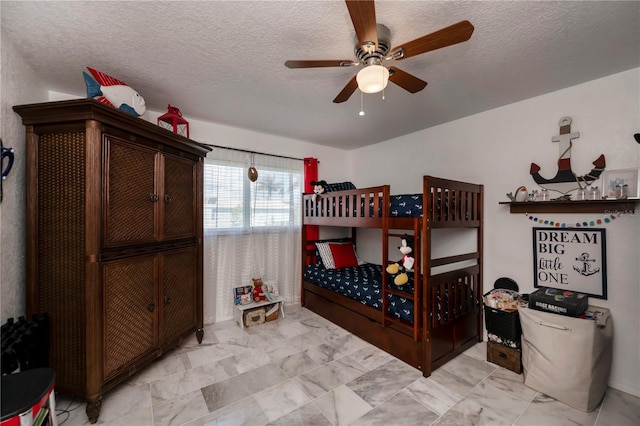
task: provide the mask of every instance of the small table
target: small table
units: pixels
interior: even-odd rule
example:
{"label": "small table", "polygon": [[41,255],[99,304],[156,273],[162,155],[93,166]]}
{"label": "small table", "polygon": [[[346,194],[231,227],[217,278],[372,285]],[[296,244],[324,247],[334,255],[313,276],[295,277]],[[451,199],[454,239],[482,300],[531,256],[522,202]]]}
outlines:
{"label": "small table", "polygon": [[236,305],[237,310],[234,310],[234,318],[239,324],[244,331],[244,327],[245,328],[244,324],[243,315],[244,311],[262,306],[266,306],[278,304],[278,308],[281,315],[283,319],[285,317],[284,308],[284,299],[282,296],[278,296],[278,297],[271,301],[267,300],[267,301],[254,302],[244,305]]}
{"label": "small table", "polygon": [[13,426],[32,425],[35,419],[42,420],[39,416],[41,410],[45,408],[48,401],[48,415],[51,425],[56,426],[57,422],[55,408],[55,396],[54,392],[55,380],[55,371],[51,368],[36,368],[2,376],[2,384],[1,411],[0,426]]}

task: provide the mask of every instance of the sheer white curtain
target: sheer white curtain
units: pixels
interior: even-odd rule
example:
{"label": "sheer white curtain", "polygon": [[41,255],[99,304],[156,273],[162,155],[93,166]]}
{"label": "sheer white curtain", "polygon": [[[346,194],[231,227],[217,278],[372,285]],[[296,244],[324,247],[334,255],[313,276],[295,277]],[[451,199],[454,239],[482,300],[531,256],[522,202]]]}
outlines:
{"label": "sheer white curtain", "polygon": [[[265,283],[275,285],[286,302],[300,302],[301,258],[301,197],[303,182],[303,161],[259,154],[254,154],[222,148],[215,148],[206,156],[204,168],[204,314],[205,324],[232,318],[234,306],[233,287],[252,284],[251,278],[262,278]],[[247,173],[252,164],[258,171],[257,182],[250,182]]]}

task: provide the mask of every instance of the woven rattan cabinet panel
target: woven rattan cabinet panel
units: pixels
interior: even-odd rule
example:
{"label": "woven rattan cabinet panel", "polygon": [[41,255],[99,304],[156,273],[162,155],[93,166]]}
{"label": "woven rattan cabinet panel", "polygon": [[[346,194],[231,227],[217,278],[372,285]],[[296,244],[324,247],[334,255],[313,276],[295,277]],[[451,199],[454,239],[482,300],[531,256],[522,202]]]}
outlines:
{"label": "woven rattan cabinet panel", "polygon": [[158,346],[157,331],[157,298],[154,284],[156,275],[157,264],[156,260],[157,256],[138,256],[104,264],[104,302],[103,306],[105,354],[104,363],[104,373],[106,381],[113,378],[124,369],[134,364],[136,360],[153,355]]}
{"label": "woven rattan cabinet panel", "polygon": [[105,143],[108,175],[106,179],[105,195],[107,194],[105,214],[105,244],[112,247],[181,238],[197,237],[197,214],[194,208],[197,198],[195,182],[198,170],[198,162],[173,155],[158,152],[144,146],[129,143],[111,135],[105,135]]}
{"label": "woven rattan cabinet panel", "polygon": [[162,316],[161,317],[163,334],[161,345],[166,346],[171,346],[182,336],[187,332],[194,329],[198,320],[196,311],[192,309],[195,303],[195,298],[197,291],[197,271],[194,267],[197,254],[195,248],[187,248],[178,251],[161,254],[161,268],[160,266],[162,284],[161,291]]}
{"label": "woven rattan cabinet panel", "polygon": [[[163,155],[164,165],[164,194],[163,198],[164,204],[164,216],[162,234],[164,238],[174,238],[194,236],[196,232],[196,224],[197,218],[193,206],[195,205],[194,201],[197,196],[195,192],[195,188],[192,184],[197,172],[195,163],[171,156]],[[184,190],[187,188],[192,188],[192,191]]]}
{"label": "woven rattan cabinet panel", "polygon": [[104,210],[105,218],[104,230],[106,234],[104,241],[106,246],[118,246],[153,242],[158,239],[157,222],[155,218],[157,214],[158,198],[156,184],[156,165],[158,153],[152,149],[117,139],[110,135],[104,135],[108,175],[105,182],[106,206]]}
{"label": "woven rattan cabinet panel", "polygon": [[49,313],[51,329],[50,364],[56,371],[56,391],[78,395],[87,401],[87,414],[92,424],[98,420],[102,395],[177,344],[182,337],[194,332],[202,340],[202,188],[203,158],[209,149],[188,139],[90,99],[15,106],[26,127],[27,220],[27,315]]}
{"label": "woven rattan cabinet panel", "polygon": [[[85,369],[77,366],[85,363],[85,339],[86,313],[84,282],[86,278],[84,252],[85,232],[85,212],[83,208],[85,201],[85,158],[84,151],[85,131],[63,133],[40,133],[35,160],[42,166],[37,169],[35,189],[38,195],[37,204],[31,207],[38,219],[28,222],[35,226],[34,233],[39,237],[34,241],[30,241],[32,251],[39,254],[27,269],[37,284],[37,297],[28,301],[34,305],[31,311],[48,313],[56,321],[51,329],[50,340],[57,343],[49,350],[50,363],[56,366],[56,378],[63,377],[68,386],[75,389],[82,388],[86,380]],[[61,233],[62,228],[67,232]]]}

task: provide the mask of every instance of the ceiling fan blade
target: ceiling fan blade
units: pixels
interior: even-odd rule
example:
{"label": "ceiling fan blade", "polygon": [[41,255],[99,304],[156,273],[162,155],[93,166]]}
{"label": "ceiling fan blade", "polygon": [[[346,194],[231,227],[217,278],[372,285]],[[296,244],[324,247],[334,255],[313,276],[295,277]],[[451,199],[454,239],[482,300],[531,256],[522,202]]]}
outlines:
{"label": "ceiling fan blade", "polygon": [[344,60],[288,60],[285,62],[285,66],[292,69],[303,68],[326,67],[331,67],[352,66],[357,64],[354,61],[346,59]]}
{"label": "ceiling fan blade", "polygon": [[389,67],[390,74],[389,81],[390,81],[406,90],[411,93],[415,93],[422,90],[426,87],[427,84],[428,83],[410,74],[395,67]]}
{"label": "ceiling fan blade", "polygon": [[414,40],[403,44],[392,49],[392,54],[400,50],[404,51],[403,55],[397,58],[398,60],[403,59],[466,41],[470,38],[474,30],[473,26],[470,22],[465,20]]}
{"label": "ceiling fan blade", "polygon": [[355,91],[358,87],[355,74],[352,78],[342,90],[336,97],[333,101],[335,103],[341,103],[347,101],[350,97]]}
{"label": "ceiling fan blade", "polygon": [[375,13],[375,4],[373,0],[360,1],[358,0],[345,0],[360,45],[362,46],[368,42],[373,43],[373,51],[377,50],[378,46],[377,23]]}

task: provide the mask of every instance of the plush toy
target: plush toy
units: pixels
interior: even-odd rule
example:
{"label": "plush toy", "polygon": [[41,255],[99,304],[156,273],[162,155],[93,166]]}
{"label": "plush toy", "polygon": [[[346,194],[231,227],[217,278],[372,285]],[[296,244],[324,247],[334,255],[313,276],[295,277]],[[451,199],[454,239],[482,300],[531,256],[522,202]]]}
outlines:
{"label": "plush toy", "polygon": [[145,99],[133,89],[125,83],[115,78],[89,67],[87,67],[92,76],[83,71],[83,75],[86,85],[87,97],[95,99],[105,104],[121,110],[135,117],[139,116],[145,113],[146,109]]}
{"label": "plush toy", "polygon": [[311,181],[310,183],[313,187],[313,194],[312,198],[314,202],[321,198],[321,194],[322,194],[326,192],[327,183],[324,179],[320,181]]}
{"label": "plush toy", "polygon": [[275,301],[278,297],[279,293],[277,288],[273,285],[264,284],[263,288],[263,292],[266,297],[268,301]]}
{"label": "plush toy", "polygon": [[415,259],[411,255],[412,252],[413,238],[405,234],[401,241],[401,246],[398,247],[400,251],[403,255],[401,259],[397,262],[386,267],[386,272],[394,276],[394,284],[400,286],[406,284],[408,281],[408,272],[412,271]]}
{"label": "plush toy", "polygon": [[253,284],[253,288],[252,292],[253,296],[253,300],[256,302],[262,301],[266,301],[267,297],[264,292],[265,288],[264,284],[261,278],[252,278]]}

